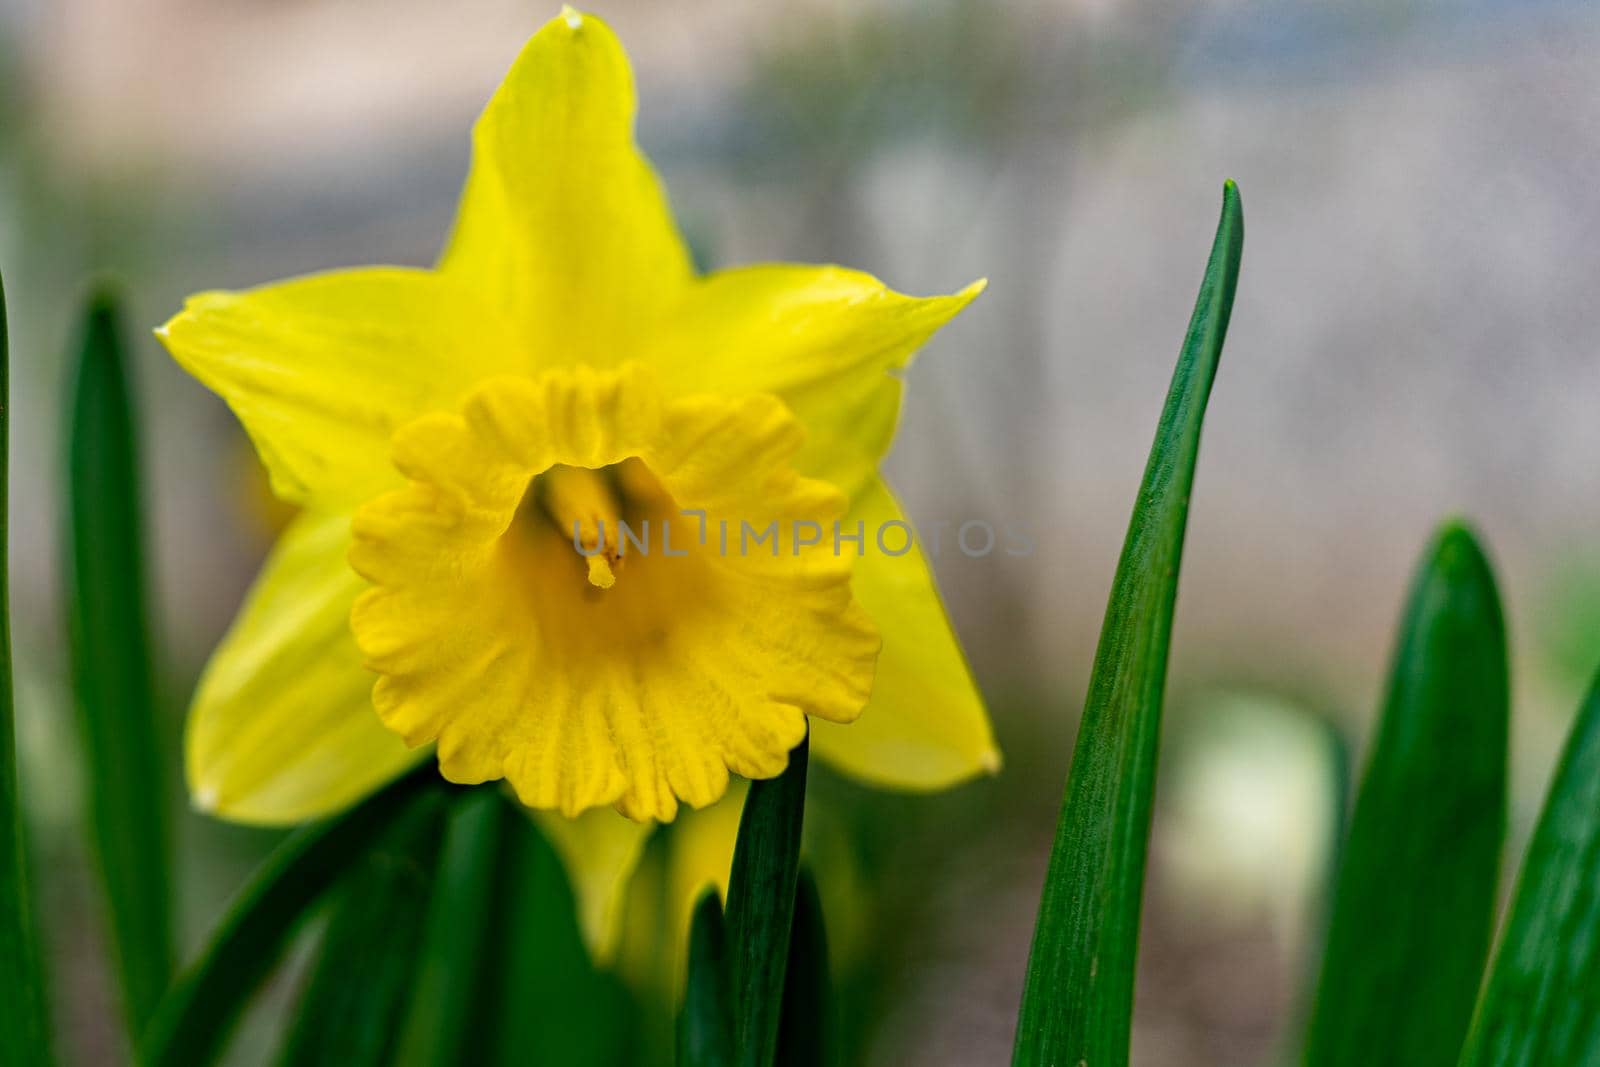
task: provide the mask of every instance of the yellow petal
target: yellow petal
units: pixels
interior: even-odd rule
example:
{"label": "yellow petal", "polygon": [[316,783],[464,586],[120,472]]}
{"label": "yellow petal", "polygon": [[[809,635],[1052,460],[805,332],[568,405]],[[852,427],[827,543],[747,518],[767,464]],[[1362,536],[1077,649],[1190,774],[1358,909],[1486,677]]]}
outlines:
{"label": "yellow petal", "polygon": [[[873,785],[924,790],[944,788],[979,774],[998,772],[1001,760],[982,701],[946,615],[920,547],[913,545],[905,555],[891,556],[878,549],[874,534],[885,523],[906,520],[883,480],[874,478],[853,503],[846,525],[863,521],[868,532],[866,552],[857,562],[852,581],[854,596],[881,632],[882,643],[872,695],[861,716],[847,727],[813,720],[812,750],[833,766]],[[905,541],[898,528],[884,534],[888,546],[897,551]]]}
{"label": "yellow petal", "polygon": [[672,1003],[680,996],[693,905],[706,887],[713,887],[725,899],[738,828],[748,790],[747,780],[733,778],[723,799],[704,809],[684,812],[653,841],[647,858],[628,887],[623,937],[614,966],[634,988],[657,990]]}
{"label": "yellow petal", "polygon": [[453,405],[467,388],[486,375],[517,369],[526,359],[509,341],[503,324],[474,294],[432,272],[395,268],[375,268],[314,275],[240,292],[206,292],[188,298],[184,310],[156,331],[178,363],[228,402],[256,445],[280,497],[326,511],[346,509],[398,482],[387,455],[393,429],[424,411]]}
{"label": "yellow petal", "polygon": [[677,925],[681,943],[686,935],[694,901],[707,886],[714,886],[722,897],[726,897],[731,870],[732,857],[749,784],[747,780],[740,779],[731,783],[727,795],[718,804],[686,816],[673,826],[669,840],[669,896],[673,904],[670,914]]}
{"label": "yellow petal", "polygon": [[635,869],[654,824],[631,821],[611,809],[597,808],[571,819],[553,812],[528,809],[535,821],[561,859],[576,898],[580,928],[595,962],[608,965],[615,955],[621,931],[623,904],[628,881]]}
{"label": "yellow petal", "polygon": [[379,721],[371,706],[372,675],[364,669],[349,627],[350,607],[365,585],[346,563],[349,517],[306,515],[297,519],[280,539],[236,620],[204,671],[186,727],[186,768],[191,795],[197,808],[237,821],[262,824],[291,824],[339,811],[401,773],[419,758]]}
{"label": "yellow petal", "polygon": [[[850,557],[834,553],[830,537],[801,543],[800,519],[820,533],[843,511],[844,498],[829,485],[797,476],[789,464],[802,432],[782,404],[770,395],[663,398],[646,374],[578,369],[531,379],[488,380],[457,412],[427,415],[398,432],[394,460],[413,484],[362,506],[356,517],[351,562],[375,587],[359,599],[351,619],[368,664],[380,674],[373,700],[383,720],[415,746],[437,740],[441,772],[456,782],[508,779],[525,805],[572,814],[613,802],[632,819],[670,821],[681,800],[699,809],[724,793],[730,772],[763,779],[781,772],[809,717],[853,720],[869,694],[878,637],[849,595]],[[612,588],[595,588],[571,537],[544,514],[538,477],[558,464],[591,470],[636,464],[656,488],[630,504],[653,549],[623,556]],[[743,548],[745,524],[767,539]],[[703,512],[703,520],[679,516],[679,507]],[[736,541],[720,546],[724,527]]]}
{"label": "yellow petal", "polygon": [[653,365],[667,387],[676,391],[771,392],[784,400],[807,429],[807,442],[796,460],[797,469],[853,493],[871,476],[892,439],[898,417],[902,384],[896,374],[928,338],[976,297],[985,284],[980,281],[953,295],[919,298],[896,293],[868,274],[831,266],[763,265],[718,272],[696,281],[654,334],[640,357]]}
{"label": "yellow petal", "polygon": [[[708,887],[726,899],[739,826],[749,787],[748,781],[735,778],[723,800],[703,810],[684,812],[652,841],[647,859],[639,865],[627,889],[622,938],[613,965],[634,989],[654,989],[674,1004],[681,998],[688,938],[694,904]],[[825,806],[810,805],[806,812],[802,861],[817,873],[826,917],[829,959],[847,969],[877,942],[872,927],[875,917],[846,814]]]}
{"label": "yellow petal", "polygon": [[549,22],[528,42],[474,128],[472,162],[452,238],[440,261],[440,269],[489,297],[515,325],[521,344],[545,367],[583,363],[610,367],[627,359],[643,330],[687,284],[692,272],[689,255],[676,230],[661,184],[634,142],[635,92],[629,62],[613,32],[600,19],[568,10]]}

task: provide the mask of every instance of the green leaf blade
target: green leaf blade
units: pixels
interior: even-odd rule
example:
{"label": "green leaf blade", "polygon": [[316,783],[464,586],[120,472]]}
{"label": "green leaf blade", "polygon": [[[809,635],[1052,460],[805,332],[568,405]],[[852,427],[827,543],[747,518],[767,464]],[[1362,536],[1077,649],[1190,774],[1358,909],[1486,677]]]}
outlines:
{"label": "green leaf blade", "polygon": [[1013,1062],[1028,1067],[1086,1062],[1098,1067],[1127,1064],[1141,893],[1151,814],[1159,724],[1186,519],[1205,408],[1221,354],[1236,289],[1243,238],[1242,208],[1236,186],[1227,182],[1215,240],[1158,428],[1113,584],[1041,898],[1020,1010]]}
{"label": "green leaf blade", "polygon": [[1306,1048],[1307,1067],[1450,1067],[1460,1052],[1489,949],[1505,823],[1509,689],[1505,625],[1492,569],[1470,530],[1454,523],[1441,530],[1417,571],[1401,626],[1384,712],[1358,795],[1337,877],[1322,973]]}
{"label": "green leaf blade", "polygon": [[444,812],[443,803],[417,805],[346,877],[323,938],[318,960],[303,993],[280,1061],[284,1067],[381,1067],[389,1062],[408,1008],[437,867]]}
{"label": "green leaf blade", "polygon": [[382,835],[392,822],[438,793],[437,776],[430,764],[418,769],[343,814],[297,831],[270,856],[234,901],[199,960],[181,974],[161,1004],[141,1044],[141,1061],[149,1067],[201,1067],[214,1061],[245,1002],[274,967],[307,912]]}
{"label": "green leaf blade", "polygon": [[493,895],[503,841],[502,818],[505,803],[494,788],[469,789],[456,797],[448,817],[414,992],[394,1060],[401,1067],[455,1067],[462,1062],[466,1036],[480,998],[478,977],[492,931]]}
{"label": "green leaf blade", "polygon": [[820,894],[810,868],[803,865],[797,885],[776,1063],[778,1067],[823,1067],[834,1062],[833,1045],[832,989],[826,933]]}
{"label": "green leaf blade", "polygon": [[68,450],[70,630],[74,688],[85,755],[91,832],[118,964],[128,1029],[136,1038],[152,1015],[171,978],[173,950],[168,874],[171,854],[149,644],[144,573],[145,559],[137,441],[119,311],[114,297],[105,291],[92,298],[84,317],[72,397]]}
{"label": "green leaf blade", "polygon": [[1507,923],[1461,1059],[1462,1067],[1587,1067],[1600,1061],[1600,680],[1598,676],[1573,726],[1524,861]]}
{"label": "green leaf blade", "polygon": [[23,827],[17,780],[9,603],[8,539],[9,425],[9,354],[4,290],[0,283],[0,991],[0,1065],[7,1067],[33,1067],[51,1062],[40,956],[32,916],[24,854]]}
{"label": "green leaf blade", "polygon": [[501,799],[502,851],[492,907],[490,952],[482,962],[479,1011],[469,1029],[469,1043],[460,1063],[521,1067],[528,1064],[582,1064],[594,1067],[623,1067],[643,1059],[636,1032],[637,1007],[615,975],[598,970],[589,957],[577,921],[575,899],[560,858],[525,811],[512,799]]}
{"label": "green leaf blade", "polygon": [[690,927],[687,971],[683,1006],[678,1021],[678,1066],[683,1067],[730,1067],[734,1062],[727,935],[721,903],[716,888],[706,888],[695,907]]}
{"label": "green leaf blade", "polygon": [[744,1067],[769,1067],[774,1061],[778,1040],[798,873],[808,762],[808,741],[803,740],[790,754],[788,767],[778,777],[752,782],[741,817],[730,875],[726,912],[731,952],[730,970],[735,1015],[734,1024],[738,1061]]}

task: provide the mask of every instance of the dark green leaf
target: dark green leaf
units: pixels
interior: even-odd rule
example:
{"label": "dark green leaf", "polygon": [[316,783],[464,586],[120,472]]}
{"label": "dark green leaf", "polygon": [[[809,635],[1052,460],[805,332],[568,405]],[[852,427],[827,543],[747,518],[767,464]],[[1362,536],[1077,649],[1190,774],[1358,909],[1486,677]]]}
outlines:
{"label": "dark green leaf", "polygon": [[723,912],[717,890],[712,887],[705,890],[695,907],[689,935],[688,962],[683,1006],[678,1023],[678,1067],[730,1067],[734,1062],[727,945]]}
{"label": "dark green leaf", "polygon": [[587,1067],[630,1067],[640,1061],[633,1028],[634,1006],[615,976],[597,971],[588,957],[577,922],[575,901],[560,860],[524,812],[510,802],[502,804],[503,852],[491,923],[494,935],[482,979],[481,1016],[473,1023],[464,1063],[522,1067],[531,1064],[581,1064]]}
{"label": "dark green leaf", "polygon": [[734,1010],[734,1029],[740,1064],[744,1067],[768,1067],[773,1063],[778,1037],[798,869],[808,761],[808,740],[803,740],[790,754],[788,767],[777,778],[752,782],[741,817],[731,869],[726,912],[731,951],[730,964]]}
{"label": "dark green leaf", "polygon": [[1507,924],[1461,1060],[1463,1067],[1589,1067],[1600,1062],[1600,681],[1598,677],[1573,727],[1525,859]]}
{"label": "dark green leaf", "polygon": [[1505,628],[1491,568],[1469,530],[1453,524],[1439,532],[1415,579],[1401,627],[1386,704],[1357,800],[1338,873],[1328,937],[1307,1047],[1307,1067],[1448,1067],[1455,1062],[1465,1036],[1493,930],[1499,860],[1505,825],[1509,693]]}
{"label": "dark green leaf", "polygon": [[70,630],[74,688],[84,748],[92,834],[122,985],[124,1010],[130,1033],[137,1037],[151,1017],[171,978],[170,845],[147,625],[144,542],[137,441],[119,313],[114,296],[104,291],[92,298],[84,318],[72,398],[68,453]]}
{"label": "dark green leaf", "polygon": [[454,1067],[462,1062],[464,1041],[479,995],[477,979],[490,937],[499,935],[491,928],[492,903],[503,838],[502,819],[506,805],[493,787],[464,791],[451,806],[415,987],[394,1062],[402,1067]]}
{"label": "dark green leaf", "polygon": [[1085,1060],[1096,1067],[1127,1063],[1140,907],[1163,692],[1186,519],[1204,412],[1221,353],[1236,286],[1243,235],[1242,211],[1236,187],[1225,185],[1221,218],[1190,326],[1173,378],[1113,583],[1041,899],[1018,1022],[1013,1062],[1020,1065],[1076,1065]]}
{"label": "dark green leaf", "polygon": [[834,1031],[827,942],[820,895],[810,869],[802,866],[797,887],[776,1063],[780,1067],[823,1067],[834,1062],[832,1045]]}
{"label": "dark green leaf", "polygon": [[284,1067],[379,1067],[387,1062],[407,1011],[436,870],[444,812],[442,804],[417,804],[346,877],[322,940],[318,961],[299,1003],[281,1061]]}
{"label": "dark green leaf", "polygon": [[30,907],[24,856],[22,820],[17,786],[8,582],[9,363],[4,292],[0,285],[0,1066],[17,1067],[49,1063],[50,1058],[40,961]]}
{"label": "dark green leaf", "polygon": [[307,912],[384,833],[415,804],[437,802],[438,778],[431,761],[342,815],[300,830],[278,848],[238,895],[199,960],[182,974],[164,999],[143,1041],[142,1060],[150,1067],[203,1067],[213,1061],[245,1002],[274,967]]}

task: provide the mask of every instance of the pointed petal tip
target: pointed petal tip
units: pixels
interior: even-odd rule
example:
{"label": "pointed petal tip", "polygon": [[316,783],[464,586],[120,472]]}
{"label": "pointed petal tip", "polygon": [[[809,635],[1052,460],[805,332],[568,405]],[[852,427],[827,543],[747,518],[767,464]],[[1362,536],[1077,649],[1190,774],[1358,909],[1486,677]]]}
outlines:
{"label": "pointed petal tip", "polygon": [[189,313],[192,298],[186,298],[184,308],[173,314],[163,322],[152,329],[154,336],[165,346],[170,350],[176,332],[182,330],[182,321]]}
{"label": "pointed petal tip", "polygon": [[214,295],[211,290],[186,296],[180,309],[151,331],[176,359],[172,347],[175,342],[182,342],[194,327],[196,314],[204,310],[211,301],[207,299]]}
{"label": "pointed petal tip", "polygon": [[957,311],[963,310],[987,289],[989,281],[988,277],[980,277],[963,288],[952,294],[947,299],[956,305]]}
{"label": "pointed petal tip", "polygon": [[996,776],[1003,770],[1004,760],[1000,751],[996,748],[989,748],[979,758],[979,765],[983,772],[990,776]]}
{"label": "pointed petal tip", "polygon": [[563,4],[558,17],[572,30],[577,30],[582,27],[584,20],[584,14],[571,6]]}
{"label": "pointed petal tip", "polygon": [[208,784],[195,786],[191,792],[191,807],[198,813],[208,815],[214,815],[218,814],[220,799],[220,792],[215,785]]}

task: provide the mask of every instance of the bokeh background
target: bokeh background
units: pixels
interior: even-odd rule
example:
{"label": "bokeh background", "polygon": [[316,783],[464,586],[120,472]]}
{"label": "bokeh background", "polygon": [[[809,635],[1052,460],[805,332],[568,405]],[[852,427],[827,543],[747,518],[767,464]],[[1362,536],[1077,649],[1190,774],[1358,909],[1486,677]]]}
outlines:
{"label": "bokeh background", "polygon": [[[1033,913],[1099,622],[1133,496],[1209,243],[1223,177],[1242,186],[1248,234],[1238,301],[1202,450],[1179,605],[1142,951],[1133,1058],[1139,1066],[1276,1064],[1292,1053],[1319,926],[1327,855],[1383,684],[1390,639],[1411,567],[1437,519],[1465,513],[1487,536],[1504,583],[1514,660],[1513,862],[1572,709],[1600,655],[1600,147],[1600,9],[1574,0],[1221,0],[988,0],[595,0],[634,55],[641,97],[640,131],[699,255],[709,266],[767,259],[845,262],[922,293],[989,276],[992,286],[916,363],[890,475],[919,524],[976,519],[1025,527],[1038,545],[1031,558],[940,556],[935,566],[1008,753],[1005,774],[933,799],[883,796],[825,776],[815,786],[835,813],[836,951],[859,1063],[1000,1063],[1008,1051]],[[524,0],[0,0],[0,248],[13,330],[13,585],[24,781],[66,1052],[79,1063],[118,1063],[122,1050],[79,810],[82,783],[66,677],[59,555],[64,382],[77,306],[93,276],[109,270],[124,283],[137,350],[160,652],[173,767],[188,689],[250,580],[278,519],[244,439],[223,406],[170,364],[147,333],[198,288],[244,286],[330,266],[432,261],[468,162],[468,126],[526,37],[554,8]],[[191,952],[238,881],[277,836],[183,815],[179,824],[184,946]],[[263,1062],[290,970],[239,1040],[237,1063]]]}

